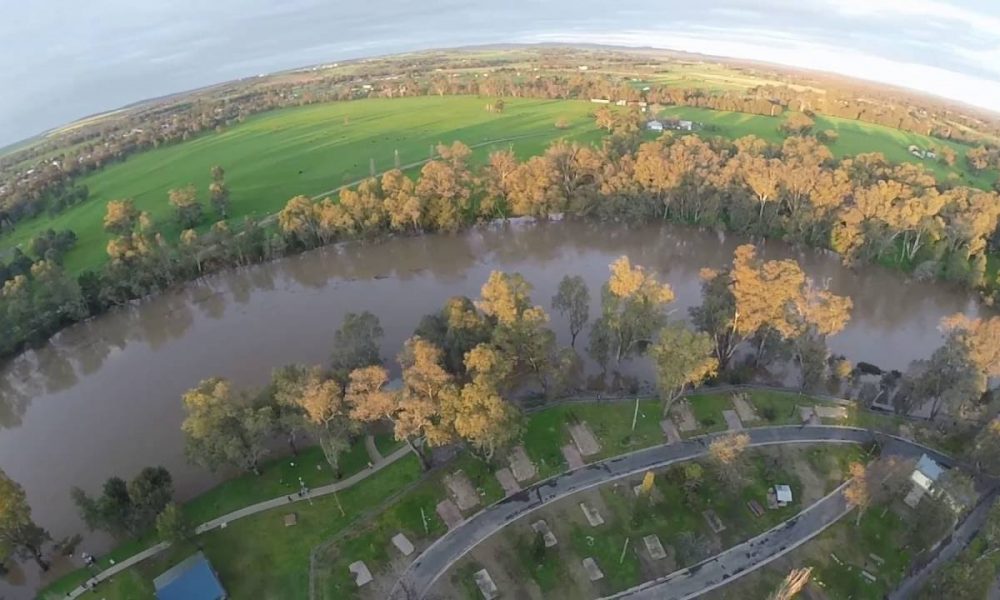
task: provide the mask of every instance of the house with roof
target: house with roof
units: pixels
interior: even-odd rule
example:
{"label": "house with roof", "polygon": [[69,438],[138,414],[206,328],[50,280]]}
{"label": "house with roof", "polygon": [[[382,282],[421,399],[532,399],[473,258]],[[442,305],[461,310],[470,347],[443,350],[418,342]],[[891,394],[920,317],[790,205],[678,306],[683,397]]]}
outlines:
{"label": "house with roof", "polygon": [[157,600],[225,600],[227,595],[221,583],[208,560],[202,552],[198,552],[169,569],[153,580]]}
{"label": "house with roof", "polygon": [[662,122],[657,120],[651,120],[647,122],[646,126],[649,131],[661,132],[664,130],[664,126]]}
{"label": "house with roof", "polygon": [[790,486],[786,484],[779,484],[774,486],[774,492],[775,498],[779,507],[784,507],[793,502],[793,495]]}
{"label": "house with roof", "polygon": [[904,499],[904,503],[913,509],[917,506],[924,495],[931,492],[942,475],[945,469],[926,454],[923,454],[915,466],[914,470],[911,474],[910,479],[913,485],[910,491]]}

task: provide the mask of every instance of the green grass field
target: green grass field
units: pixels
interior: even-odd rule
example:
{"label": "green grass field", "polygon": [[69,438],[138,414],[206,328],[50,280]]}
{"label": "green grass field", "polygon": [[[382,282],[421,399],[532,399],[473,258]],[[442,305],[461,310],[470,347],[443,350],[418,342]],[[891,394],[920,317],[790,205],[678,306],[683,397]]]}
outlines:
{"label": "green grass field", "polygon": [[[178,235],[167,200],[167,190],[194,183],[206,208],[211,166],[222,165],[231,191],[231,218],[240,219],[248,215],[262,216],[278,211],[291,197],[299,194],[316,195],[369,175],[369,159],[373,159],[379,173],[394,167],[394,152],[398,150],[402,166],[429,158],[431,145],[459,140],[476,148],[473,159],[482,160],[492,151],[510,146],[522,157],[540,153],[552,140],[563,137],[591,142],[601,137],[590,116],[594,106],[585,102],[510,99],[503,114],[488,113],[484,108],[486,99],[450,96],[363,100],[325,104],[264,113],[221,133],[210,133],[185,143],[164,147],[137,155],[80,181],[90,188],[91,199],[53,218],[46,216],[24,222],[12,233],[0,238],[0,252],[17,244],[25,248],[33,237],[47,228],[75,230],[79,243],[65,258],[65,268],[74,273],[103,264],[108,236],[101,227],[107,200],[132,197],[139,209],[149,211],[170,240]],[[554,125],[558,119],[566,119],[571,127],[558,130]],[[207,228],[216,217],[209,213],[202,224]],[[513,138],[510,142],[485,143]]]}
{"label": "green grass field", "polygon": [[[828,145],[834,156],[841,157],[871,152],[880,152],[891,162],[910,162],[924,165],[941,181],[957,176],[957,182],[987,189],[996,178],[996,173],[972,173],[966,167],[964,157],[967,147],[962,145],[879,125],[835,117],[818,115],[814,118],[816,131],[835,130],[839,138]],[[787,116],[775,117],[691,107],[668,107],[661,112],[661,116],[691,120],[711,127],[705,134],[714,134],[733,139],[748,135],[754,135],[772,143],[781,143],[786,135],[778,129]],[[924,149],[947,146],[954,150],[958,158],[955,165],[950,167],[935,160],[922,160],[909,153],[908,148],[912,144]]]}

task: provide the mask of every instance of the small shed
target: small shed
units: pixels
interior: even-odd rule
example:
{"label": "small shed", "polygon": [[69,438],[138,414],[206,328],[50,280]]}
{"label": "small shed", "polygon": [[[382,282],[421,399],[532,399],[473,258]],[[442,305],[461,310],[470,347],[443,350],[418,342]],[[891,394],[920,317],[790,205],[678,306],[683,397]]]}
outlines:
{"label": "small shed", "polygon": [[774,486],[775,496],[779,506],[786,506],[793,501],[793,495],[790,486],[785,484],[780,484]]}
{"label": "small shed", "polygon": [[921,487],[925,491],[929,491],[940,477],[943,472],[943,468],[935,461],[927,455],[923,454],[917,463],[915,468],[911,476],[913,483]]}
{"label": "small shed", "polygon": [[198,552],[177,564],[154,579],[154,586],[157,600],[225,600],[227,595],[218,578],[207,559],[202,552]]}

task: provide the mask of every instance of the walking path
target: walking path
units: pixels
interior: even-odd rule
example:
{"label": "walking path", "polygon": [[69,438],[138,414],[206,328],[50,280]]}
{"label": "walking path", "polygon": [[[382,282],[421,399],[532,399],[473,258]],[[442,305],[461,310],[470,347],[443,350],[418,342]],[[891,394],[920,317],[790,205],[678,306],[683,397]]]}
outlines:
{"label": "walking path", "polygon": [[[391,597],[398,600],[425,597],[437,579],[449,568],[478,544],[514,520],[566,496],[618,479],[694,458],[706,454],[709,443],[718,433],[672,444],[653,447],[591,464],[547,479],[502,500],[471,517],[436,541],[408,567],[394,588]],[[750,436],[751,447],[794,443],[850,443],[861,444],[874,441],[876,434],[868,430],[850,427],[804,425],[750,428],[744,431]],[[886,435],[888,442],[883,451],[913,456],[926,453],[943,465],[950,466],[955,461],[942,453],[908,440]]]}
{"label": "walking path", "polygon": [[[261,502],[239,509],[197,526],[194,532],[201,534],[242,518],[297,502],[327,495],[349,488],[389,465],[401,459],[411,452],[408,446],[404,445],[371,467],[340,481],[316,488],[301,496],[297,494],[286,495]],[[161,542],[117,564],[87,580],[84,584],[74,589],[66,597],[72,599],[79,597],[88,591],[93,586],[171,547],[168,542]]]}
{"label": "walking path", "polygon": [[377,464],[383,461],[384,458],[377,447],[374,437],[370,434],[366,434],[364,438],[364,443],[367,453],[372,464]]}
{"label": "walking path", "polygon": [[712,590],[765,565],[805,543],[852,510],[843,494],[846,482],[830,494],[810,506],[794,517],[760,535],[697,564],[608,597],[607,600],[626,598],[633,600],[687,600]]}

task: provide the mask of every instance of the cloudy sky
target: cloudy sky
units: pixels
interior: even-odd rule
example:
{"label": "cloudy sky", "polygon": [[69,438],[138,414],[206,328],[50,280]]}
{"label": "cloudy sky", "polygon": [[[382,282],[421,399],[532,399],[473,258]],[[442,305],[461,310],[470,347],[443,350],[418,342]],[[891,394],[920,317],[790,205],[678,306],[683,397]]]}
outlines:
{"label": "cloudy sky", "polygon": [[350,2],[339,0],[0,0],[0,147],[80,117],[148,98],[248,75],[349,58],[418,49],[483,43],[569,41],[651,46],[755,59],[830,71],[920,89],[1000,112],[1000,0],[645,0],[508,0],[490,3],[472,0]]}

